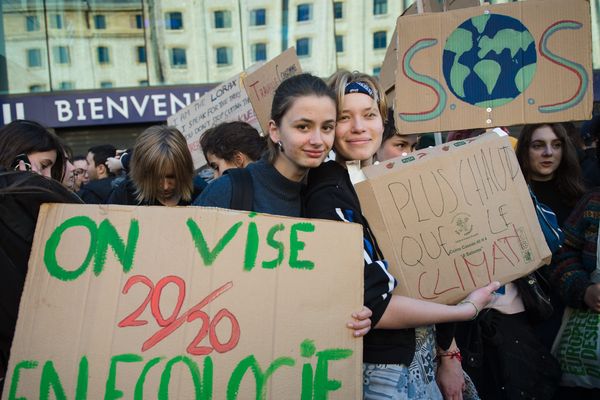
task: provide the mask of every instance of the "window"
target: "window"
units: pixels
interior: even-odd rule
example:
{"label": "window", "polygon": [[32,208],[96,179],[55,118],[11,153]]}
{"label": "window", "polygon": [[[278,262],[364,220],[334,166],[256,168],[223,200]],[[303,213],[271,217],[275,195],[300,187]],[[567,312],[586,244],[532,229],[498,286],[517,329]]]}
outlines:
{"label": "window", "polygon": [[113,83],[110,81],[101,81],[100,83],[100,87],[103,88],[111,88],[113,87]]}
{"label": "window", "polygon": [[250,25],[255,26],[262,26],[266,25],[266,10],[263,8],[259,9],[257,9],[251,10],[250,17]]}
{"label": "window", "polygon": [[59,83],[59,90],[73,90],[74,88],[74,82],[70,81],[63,81]]}
{"label": "window", "polygon": [[379,77],[381,71],[381,67],[374,67],[372,71],[372,75],[376,77]]}
{"label": "window", "polygon": [[54,29],[63,29],[63,18],[62,14],[51,14],[50,17],[50,27]]}
{"label": "window", "polygon": [[252,60],[253,62],[262,61],[266,61],[267,59],[267,45],[264,43],[256,43],[251,46]]}
{"label": "window", "polygon": [[344,39],[342,35],[335,35],[335,43],[336,51],[337,53],[341,53],[344,52]]}
{"label": "window", "polygon": [[215,11],[214,14],[214,26],[216,29],[227,28],[231,28],[232,21],[231,20],[231,12],[226,10],[221,10],[223,11]]}
{"label": "window", "polygon": [[41,67],[42,65],[41,50],[39,49],[28,49],[27,52],[27,61],[28,67]]}
{"label": "window", "polygon": [[171,54],[170,59],[171,63],[171,67],[176,68],[186,68],[187,66],[186,50],[183,48],[173,48],[170,50]]}
{"label": "window", "polygon": [[98,62],[101,64],[106,64],[110,63],[110,56],[108,47],[103,46],[99,46],[97,49]]}
{"label": "window", "polygon": [[136,29],[142,29],[144,24],[143,23],[143,15],[141,14],[136,14],[134,17],[134,25]]}
{"label": "window", "polygon": [[373,14],[376,15],[387,14],[387,0],[373,0]]}
{"label": "window", "polygon": [[297,39],[296,44],[297,55],[300,57],[303,56],[310,56],[310,39],[308,38],[299,38],[301,39]]}
{"label": "window", "polygon": [[387,45],[386,36],[386,32],[384,31],[378,31],[373,34],[373,48],[376,49],[385,49]]}
{"label": "window", "polygon": [[343,17],[343,2],[339,1],[334,1],[333,8],[334,6],[334,18],[337,19],[342,19]]}
{"label": "window", "polygon": [[26,30],[30,32],[35,31],[39,31],[40,29],[39,19],[38,16],[34,15],[29,15],[31,16],[26,16]]}
{"label": "window", "polygon": [[106,29],[106,19],[105,15],[95,15],[94,18],[94,25],[95,29]]}
{"label": "window", "polygon": [[169,30],[179,30],[183,29],[183,20],[182,13],[180,12],[169,12],[171,13],[166,13],[165,18],[165,28]]}
{"label": "window", "polygon": [[70,62],[70,55],[69,48],[66,46],[54,46],[53,49],[53,54],[54,62],[58,64],[69,64]]}
{"label": "window", "polygon": [[140,63],[146,63],[146,48],[143,46],[139,46],[136,48],[137,58],[137,62]]}
{"label": "window", "polygon": [[29,85],[29,91],[32,92],[40,92],[45,91],[45,85],[39,84]]}
{"label": "window", "polygon": [[228,47],[218,47],[220,48],[216,48],[216,54],[217,66],[224,66],[232,64],[232,49]]}
{"label": "window", "polygon": [[297,7],[297,21],[307,21],[311,20],[312,14],[312,4],[304,3],[306,4],[299,4]]}

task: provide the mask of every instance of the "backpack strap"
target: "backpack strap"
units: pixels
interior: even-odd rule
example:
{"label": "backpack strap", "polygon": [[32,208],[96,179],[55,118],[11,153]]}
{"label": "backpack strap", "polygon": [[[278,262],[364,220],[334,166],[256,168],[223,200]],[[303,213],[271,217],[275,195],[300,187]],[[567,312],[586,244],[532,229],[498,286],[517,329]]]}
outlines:
{"label": "backpack strap", "polygon": [[253,196],[254,194],[252,177],[247,169],[243,168],[233,168],[225,171],[230,177],[232,185],[232,194],[229,207],[231,209],[245,211],[253,211]]}

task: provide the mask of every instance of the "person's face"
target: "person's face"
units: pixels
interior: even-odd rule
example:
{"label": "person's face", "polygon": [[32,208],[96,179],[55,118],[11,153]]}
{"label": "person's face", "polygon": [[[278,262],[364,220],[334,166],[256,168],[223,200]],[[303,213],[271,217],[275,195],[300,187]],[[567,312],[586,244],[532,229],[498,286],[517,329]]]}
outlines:
{"label": "person's face", "polygon": [[49,178],[51,177],[51,170],[53,165],[55,164],[57,155],[56,150],[47,150],[49,151],[34,152],[27,154],[29,160],[33,171],[39,174]]}
{"label": "person's face", "polygon": [[418,135],[394,135],[383,143],[376,153],[378,161],[383,161],[400,156],[404,156],[413,151],[414,151],[418,140]]}
{"label": "person's face", "polygon": [[74,172],[75,168],[74,166],[66,154],[65,155],[65,170],[62,184],[68,188],[68,189],[73,190],[74,190],[75,181]]}
{"label": "person's face", "polygon": [[214,153],[207,152],[206,156],[208,165],[213,169],[214,173],[214,179],[218,178],[222,176],[223,172],[229,169],[239,167],[232,161],[228,161],[222,158],[220,158],[213,154]]}
{"label": "person's face", "polygon": [[549,126],[542,126],[534,131],[531,138],[531,142],[529,146],[529,153],[530,175],[531,179],[538,181],[547,181],[552,179],[561,162],[563,145],[561,141]]}
{"label": "person's face", "polygon": [[84,183],[85,185],[89,181],[87,173],[87,160],[77,160],[73,162],[74,168],[74,175],[75,183],[74,181],[75,190],[79,190]]}
{"label": "person's face", "polygon": [[366,94],[358,93],[351,93],[344,95],[341,113],[337,121],[335,132],[335,150],[337,159],[341,161],[359,160],[364,161],[370,160],[380,147],[383,133],[383,121],[377,105],[376,101]]}
{"label": "person's face", "polygon": [[177,205],[180,199],[180,195],[178,190],[178,186],[176,178],[174,171],[171,169],[167,171],[167,172],[163,178],[161,178],[159,183],[158,200],[163,204],[168,206]]}
{"label": "person's face", "polygon": [[291,106],[281,119],[280,126],[276,125],[274,121],[270,122],[269,131],[271,139],[276,143],[281,142],[282,151],[280,151],[275,163],[276,169],[289,179],[300,180],[309,168],[318,167],[323,161],[333,145],[335,128],[336,110],[334,101],[328,97],[320,97],[312,95],[296,98]]}
{"label": "person's face", "polygon": [[88,152],[86,159],[87,164],[86,167],[88,180],[95,180],[99,178],[98,175],[94,159],[94,155],[92,152]]}

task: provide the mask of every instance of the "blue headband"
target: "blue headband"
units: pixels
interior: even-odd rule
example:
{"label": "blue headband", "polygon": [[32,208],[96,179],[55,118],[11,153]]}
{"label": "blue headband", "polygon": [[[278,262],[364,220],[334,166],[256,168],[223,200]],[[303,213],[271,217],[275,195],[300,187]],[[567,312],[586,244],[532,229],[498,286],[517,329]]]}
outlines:
{"label": "blue headband", "polygon": [[367,83],[360,81],[354,81],[347,84],[346,85],[344,90],[344,94],[356,93],[360,93],[365,94],[369,96],[374,99],[375,99],[374,91],[373,90]]}

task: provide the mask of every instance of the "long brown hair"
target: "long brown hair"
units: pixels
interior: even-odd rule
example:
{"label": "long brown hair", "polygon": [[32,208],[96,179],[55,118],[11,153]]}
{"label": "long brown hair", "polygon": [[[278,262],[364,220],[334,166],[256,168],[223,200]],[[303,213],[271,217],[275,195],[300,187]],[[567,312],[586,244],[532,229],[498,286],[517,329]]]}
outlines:
{"label": "long brown hair", "polygon": [[555,134],[562,144],[562,157],[559,166],[555,172],[555,180],[559,194],[565,198],[568,204],[573,205],[582,196],[585,191],[581,170],[578,159],[576,150],[564,127],[561,123],[544,123],[540,124],[530,124],[524,126],[518,139],[516,151],[517,158],[526,181],[530,184],[531,178],[531,167],[529,157],[529,149],[534,131],[541,127],[548,126]]}
{"label": "long brown hair", "polygon": [[183,200],[191,202],[193,193],[193,180],[194,170],[192,157],[184,137],[176,128],[163,125],[158,125],[147,128],[136,140],[130,164],[130,176],[136,188],[136,196],[138,201],[155,202],[158,198],[160,180],[165,177],[168,171],[173,171],[178,184],[177,189]]}

